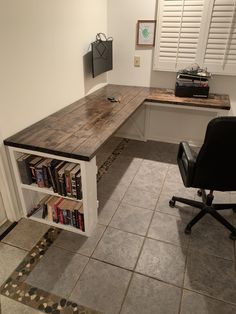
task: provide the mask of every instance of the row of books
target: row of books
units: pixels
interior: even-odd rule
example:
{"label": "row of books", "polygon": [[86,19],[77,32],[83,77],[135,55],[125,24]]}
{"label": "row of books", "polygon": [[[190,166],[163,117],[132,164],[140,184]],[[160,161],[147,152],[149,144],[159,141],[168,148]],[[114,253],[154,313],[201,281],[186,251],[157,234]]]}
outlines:
{"label": "row of books", "polygon": [[52,222],[59,223],[65,225],[69,225],[79,229],[85,232],[84,219],[84,214],[83,209],[82,202],[79,202],[55,196],[45,196],[39,203],[38,205],[29,212],[28,217],[29,217],[37,213],[37,217],[45,219]]}
{"label": "row of books", "polygon": [[82,199],[81,169],[79,164],[62,161],[56,159],[48,158],[44,158],[37,156],[26,154],[22,154],[17,160],[18,167],[22,183],[30,185],[30,184],[34,183],[38,185],[38,187],[44,187],[48,188],[52,187],[53,191],[63,196],[67,196],[72,197],[78,199]]}

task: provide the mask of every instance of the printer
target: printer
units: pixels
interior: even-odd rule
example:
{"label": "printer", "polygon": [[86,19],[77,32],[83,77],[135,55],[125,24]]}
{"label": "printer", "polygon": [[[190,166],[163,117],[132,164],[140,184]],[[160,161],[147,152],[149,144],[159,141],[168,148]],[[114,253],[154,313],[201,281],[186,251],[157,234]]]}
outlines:
{"label": "printer", "polygon": [[176,82],[175,87],[175,96],[182,97],[190,97],[207,98],[209,94],[209,84],[208,80],[211,76],[211,73],[207,72],[206,70],[202,70],[197,66],[190,68],[177,72]]}

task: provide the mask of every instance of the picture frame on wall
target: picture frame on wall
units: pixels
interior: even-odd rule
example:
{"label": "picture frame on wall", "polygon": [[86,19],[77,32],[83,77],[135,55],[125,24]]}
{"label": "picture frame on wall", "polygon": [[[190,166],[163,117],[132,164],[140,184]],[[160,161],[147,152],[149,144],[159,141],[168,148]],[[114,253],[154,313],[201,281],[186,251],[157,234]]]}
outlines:
{"label": "picture frame on wall", "polygon": [[138,20],[137,23],[137,37],[136,44],[139,46],[154,46],[155,44],[155,40],[156,24],[156,20]]}

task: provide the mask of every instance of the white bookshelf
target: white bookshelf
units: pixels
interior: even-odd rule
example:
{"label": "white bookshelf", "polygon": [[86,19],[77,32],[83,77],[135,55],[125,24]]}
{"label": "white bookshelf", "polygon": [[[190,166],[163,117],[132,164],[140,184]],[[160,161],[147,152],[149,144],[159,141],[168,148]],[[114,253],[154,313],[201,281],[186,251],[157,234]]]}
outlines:
{"label": "white bookshelf", "polygon": [[[22,217],[43,223],[52,226],[87,236],[90,236],[97,223],[97,206],[98,208],[96,177],[97,172],[96,159],[95,157],[89,161],[84,161],[71,158],[68,158],[36,151],[12,147],[8,146],[8,150],[11,162],[13,176],[15,179],[16,188],[18,193],[19,202],[21,207]],[[17,158],[24,153],[47,158],[51,158],[73,163],[80,164],[81,172],[82,194],[84,199],[80,200],[70,197],[61,195],[54,192],[52,188],[42,188],[33,183],[30,185],[22,184],[20,174],[18,169]],[[79,202],[82,202],[84,213],[84,220],[85,232],[72,226],[54,222],[46,219],[41,218],[43,214],[38,211],[28,218],[27,215],[33,207],[35,207],[38,203],[45,195],[51,195],[60,197]]]}

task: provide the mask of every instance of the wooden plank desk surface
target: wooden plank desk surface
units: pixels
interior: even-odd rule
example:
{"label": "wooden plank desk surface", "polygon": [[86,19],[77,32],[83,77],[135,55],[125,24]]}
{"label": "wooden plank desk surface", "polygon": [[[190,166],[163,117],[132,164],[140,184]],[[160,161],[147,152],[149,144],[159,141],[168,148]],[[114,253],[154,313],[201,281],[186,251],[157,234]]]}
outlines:
{"label": "wooden plank desk surface", "polygon": [[[4,144],[10,146],[23,148],[75,159],[88,161],[95,155],[97,151],[138,108],[142,105],[145,100],[166,103],[172,103],[182,105],[222,109],[231,109],[228,95],[211,95],[209,99],[186,98],[175,97],[172,90],[153,88],[137,87],[117,85],[108,85],[95,92],[75,102],[32,125],[12,136],[4,140]],[[106,98],[110,96],[119,99],[119,102],[111,102]]]}
{"label": "wooden plank desk surface", "polygon": [[230,103],[229,96],[227,95],[213,94],[209,94],[209,98],[194,98],[180,97],[176,97],[174,94],[174,90],[170,89],[150,88],[150,92],[147,98],[148,101],[153,102],[166,103],[170,103],[178,105],[190,106],[208,108],[217,109],[230,110]]}

